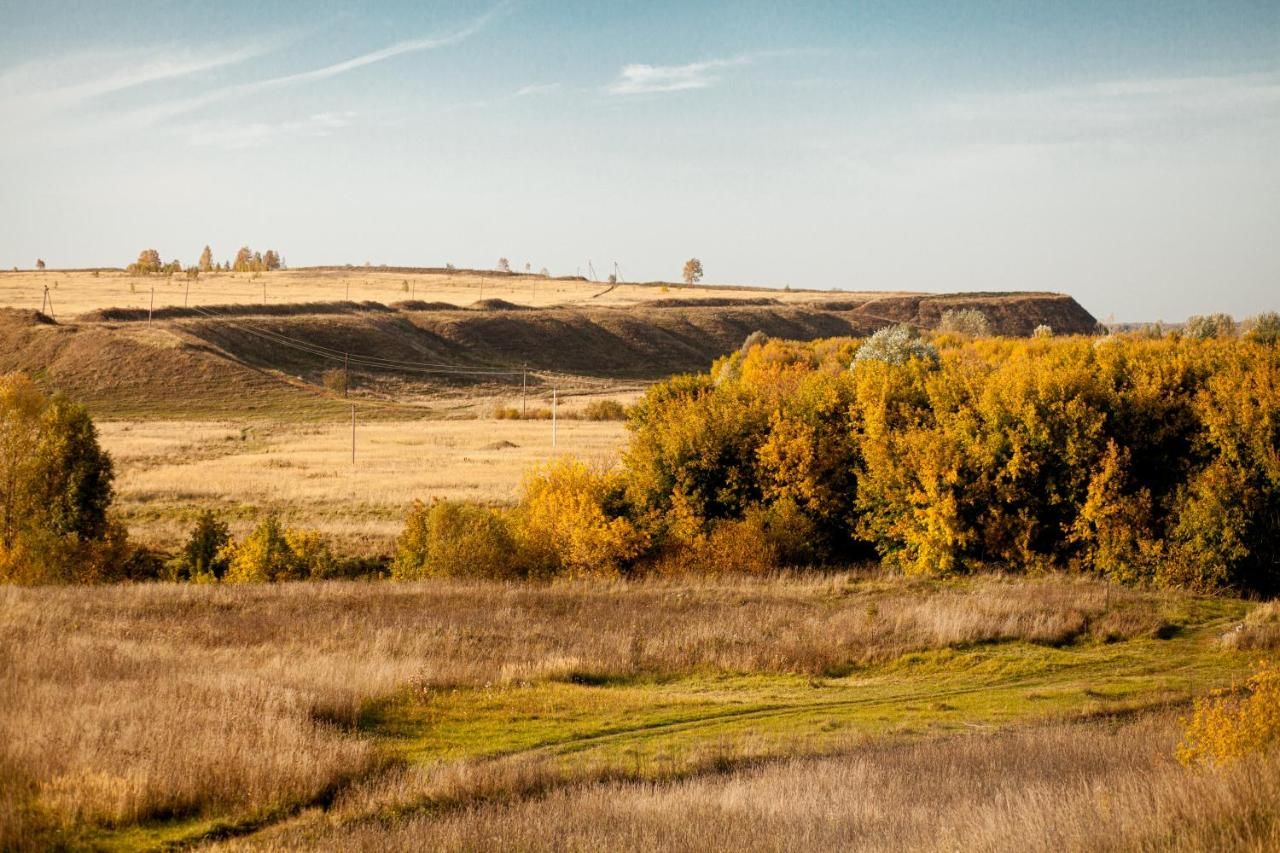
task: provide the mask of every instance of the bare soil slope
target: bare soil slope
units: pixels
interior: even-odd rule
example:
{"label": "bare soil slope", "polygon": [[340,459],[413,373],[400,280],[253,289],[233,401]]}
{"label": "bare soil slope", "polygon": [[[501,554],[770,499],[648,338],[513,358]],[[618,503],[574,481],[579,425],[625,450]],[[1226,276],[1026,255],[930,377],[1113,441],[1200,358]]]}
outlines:
{"label": "bare soil slope", "polygon": [[[351,354],[352,385],[362,393],[394,397],[519,384],[521,367],[528,366],[531,384],[544,384],[554,374],[615,381],[655,380],[674,373],[703,370],[757,329],[773,337],[804,340],[835,336],[864,336],[889,323],[909,322],[930,328],[948,308],[975,307],[984,312],[1001,335],[1024,335],[1043,322],[1059,333],[1092,333],[1097,321],[1069,297],[1057,294],[851,295],[844,301],[795,303],[763,297],[656,300],[630,306],[532,308],[493,298],[466,308],[412,301],[391,304],[343,302],[261,306],[245,305],[158,309],[149,323],[145,309],[97,309],[70,324],[54,323],[36,312],[0,311],[0,370],[27,370],[100,410],[202,414],[251,412],[287,406],[314,413],[335,409],[338,401],[322,389],[324,372],[344,366],[344,354]],[[504,375],[484,372],[504,369],[518,372]]]}

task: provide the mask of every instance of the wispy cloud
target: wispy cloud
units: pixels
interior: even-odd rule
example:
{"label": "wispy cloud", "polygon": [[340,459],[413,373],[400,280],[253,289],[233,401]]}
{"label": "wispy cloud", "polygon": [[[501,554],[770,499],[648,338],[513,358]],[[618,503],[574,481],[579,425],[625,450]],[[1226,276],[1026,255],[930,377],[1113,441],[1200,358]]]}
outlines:
{"label": "wispy cloud", "polygon": [[326,137],[351,125],[358,113],[352,111],[318,113],[301,120],[277,122],[234,122],[200,123],[189,128],[188,139],[192,145],[203,147],[214,147],[229,150],[243,150],[265,146],[282,140],[303,137]]}
{"label": "wispy cloud", "polygon": [[474,36],[507,10],[508,4],[503,2],[460,28],[449,33],[402,41],[386,47],[318,68],[219,88],[188,98],[153,105],[135,112],[132,118],[133,123],[149,124],[187,113],[219,102],[265,91],[325,80],[403,55],[433,50],[458,44]]}
{"label": "wispy cloud", "polygon": [[616,95],[625,95],[672,92],[708,88],[718,83],[721,79],[720,72],[726,69],[750,64],[754,60],[749,56],[700,61],[681,65],[628,64],[622,68],[618,79],[607,87],[608,93]]}
{"label": "wispy cloud", "polygon": [[133,50],[81,53],[31,61],[0,72],[0,103],[7,112],[29,112],[46,113],[77,106],[91,99],[160,82],[172,80],[242,63],[275,50],[287,40],[281,38],[232,47],[188,48],[175,51],[175,55],[157,58],[152,51],[144,52]]}
{"label": "wispy cloud", "polygon": [[516,98],[552,94],[561,88],[561,83],[548,83],[546,84],[534,84],[523,86],[514,92],[513,97]]}

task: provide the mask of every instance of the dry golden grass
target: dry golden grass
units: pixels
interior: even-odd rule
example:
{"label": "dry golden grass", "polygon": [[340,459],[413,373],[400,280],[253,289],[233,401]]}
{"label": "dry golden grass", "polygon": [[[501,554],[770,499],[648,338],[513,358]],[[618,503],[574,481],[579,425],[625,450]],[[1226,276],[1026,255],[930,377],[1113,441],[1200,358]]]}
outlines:
{"label": "dry golden grass", "polygon": [[[787,302],[805,302],[831,298],[831,292],[796,291],[699,285],[691,287],[672,285],[665,291],[659,286],[621,284],[609,291],[607,283],[477,274],[469,271],[432,274],[393,273],[370,268],[345,271],[281,271],[261,274],[237,273],[204,274],[189,286],[185,276],[134,276],[121,272],[101,271],[96,278],[91,272],[44,271],[0,272],[0,306],[35,310],[41,308],[45,286],[49,286],[56,318],[65,319],[103,308],[149,308],[154,287],[154,308],[262,303],[265,281],[267,304],[345,301],[374,301],[386,304],[413,299],[425,302],[443,302],[461,306],[492,299],[539,307],[580,303],[595,306],[627,306],[660,299],[750,298],[764,296]],[[860,298],[877,298],[890,293],[871,292],[855,294]]]}
{"label": "dry golden grass", "polygon": [[101,441],[116,462],[118,507],[136,539],[170,549],[180,544],[197,512],[206,507],[221,507],[232,517],[234,533],[244,535],[262,510],[276,510],[287,522],[321,530],[349,550],[389,551],[413,499],[449,498],[496,505],[513,503],[524,474],[536,464],[567,454],[605,464],[614,462],[626,436],[624,423],[562,420],[556,426],[556,447],[552,447],[550,422],[501,420],[379,421],[357,423],[357,463],[352,463],[350,423],[299,425],[255,423],[159,421],[104,421],[99,424]]}
{"label": "dry golden grass", "polygon": [[[530,767],[508,767],[505,790],[517,796],[465,809],[450,808],[449,790],[460,783],[454,770],[437,771],[435,808],[398,821],[376,814],[353,820],[309,820],[227,846],[233,849],[452,850],[841,850],[898,851],[1275,850],[1280,843],[1280,757],[1274,753],[1218,773],[1189,772],[1169,757],[1178,732],[1170,717],[1160,716],[1126,724],[1073,723],[909,743],[876,743],[837,757],[789,761],[667,784],[620,782],[559,786]],[[474,789],[500,790],[492,780],[469,779]]]}
{"label": "dry golden grass", "polygon": [[1250,612],[1244,621],[1222,637],[1222,644],[1228,648],[1243,650],[1272,650],[1280,648],[1280,601],[1272,601],[1261,605]]}
{"label": "dry golden grass", "polygon": [[0,826],[0,847],[28,840],[41,820],[61,825],[109,825],[170,816],[205,814],[250,815],[322,797],[347,779],[367,773],[378,760],[371,742],[350,730],[364,702],[408,684],[436,688],[562,677],[567,667],[595,674],[682,673],[705,670],[818,673],[852,663],[883,660],[914,650],[1000,639],[1058,643],[1079,637],[1146,637],[1159,625],[1161,597],[1082,581],[989,579],[945,585],[840,576],[810,579],[525,585],[456,582],[421,584],[318,583],[271,586],[152,585],[87,588],[0,588]]}

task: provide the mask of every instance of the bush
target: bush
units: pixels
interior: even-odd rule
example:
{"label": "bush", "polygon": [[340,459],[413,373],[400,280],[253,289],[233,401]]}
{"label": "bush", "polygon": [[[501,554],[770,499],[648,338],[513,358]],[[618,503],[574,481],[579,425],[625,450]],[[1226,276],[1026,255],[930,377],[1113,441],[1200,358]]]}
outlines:
{"label": "bush", "polygon": [[1280,342],[1280,313],[1272,312],[1265,312],[1246,320],[1243,326],[1246,339],[1256,343],[1273,346]]}
{"label": "bush", "polygon": [[1183,741],[1178,750],[1178,757],[1185,764],[1205,763],[1218,766],[1228,764],[1265,749],[1280,741],[1280,671],[1273,662],[1262,661],[1248,681],[1246,693],[1242,698],[1223,691],[1196,702],[1192,718],[1186,723]]}
{"label": "bush", "polygon": [[625,569],[646,549],[646,539],[633,523],[624,516],[623,486],[619,476],[596,469],[580,461],[564,459],[526,477],[523,496],[517,509],[517,536],[523,557],[533,571],[543,574],[568,574],[574,576],[616,573]]}
{"label": "bush", "polygon": [[348,388],[348,375],[346,370],[341,368],[335,368],[324,371],[322,375],[322,383],[325,388],[336,395],[346,395]]}
{"label": "bush", "polygon": [[171,576],[176,580],[221,580],[229,568],[231,536],[227,524],[218,519],[212,510],[205,510],[199,517],[180,553],[170,563]]}
{"label": "bush", "polygon": [[956,333],[974,337],[986,337],[992,334],[991,326],[985,314],[975,309],[951,309],[943,312],[941,316],[937,327],[939,331]]}
{"label": "bush", "polygon": [[396,558],[392,566],[392,576],[403,581],[429,577],[476,577],[499,578],[513,577],[520,573],[515,543],[507,523],[499,512],[485,507],[453,501],[433,501],[429,506],[416,501],[407,516],[405,528],[397,542]]}
{"label": "bush", "polygon": [[625,406],[616,400],[608,399],[591,401],[584,409],[582,416],[587,421],[621,421],[626,419],[627,415]]}
{"label": "bush", "polygon": [[920,359],[935,363],[939,358],[937,348],[921,338],[916,328],[906,325],[895,325],[878,330],[858,349],[854,359],[855,363],[863,361],[878,361],[890,364],[901,364],[912,359]]}
{"label": "bush", "polygon": [[1189,317],[1184,328],[1185,335],[1194,340],[1203,340],[1234,337],[1236,332],[1236,324],[1230,315],[1221,313],[1206,315],[1197,315]]}
{"label": "bush", "polygon": [[1044,338],[1051,338],[1054,334],[1053,330],[1048,324],[1040,324],[1035,327],[1032,333],[1032,337],[1037,339]]}
{"label": "bush", "polygon": [[240,544],[227,547],[228,567],[223,579],[229,582],[276,582],[309,579],[322,579],[334,575],[338,567],[326,538],[317,531],[283,528],[275,514],[270,514]]}

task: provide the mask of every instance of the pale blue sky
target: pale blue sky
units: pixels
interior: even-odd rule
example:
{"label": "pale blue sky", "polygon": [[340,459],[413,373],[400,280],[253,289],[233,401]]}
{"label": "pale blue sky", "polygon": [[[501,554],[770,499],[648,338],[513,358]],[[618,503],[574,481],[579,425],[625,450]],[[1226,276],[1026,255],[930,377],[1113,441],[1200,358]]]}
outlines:
{"label": "pale blue sky", "polygon": [[631,3],[514,1],[502,3],[0,2],[0,266],[122,265],[145,246],[190,263],[207,241],[225,259],[241,244],[278,248],[292,265],[351,263],[492,265],[499,256],[562,274],[617,261],[628,280],[676,278],[685,257],[700,256],[710,281],[779,286],[925,290],[1048,289],[1070,292],[1099,317],[1157,320],[1222,309],[1239,315],[1280,309],[1280,2]]}

